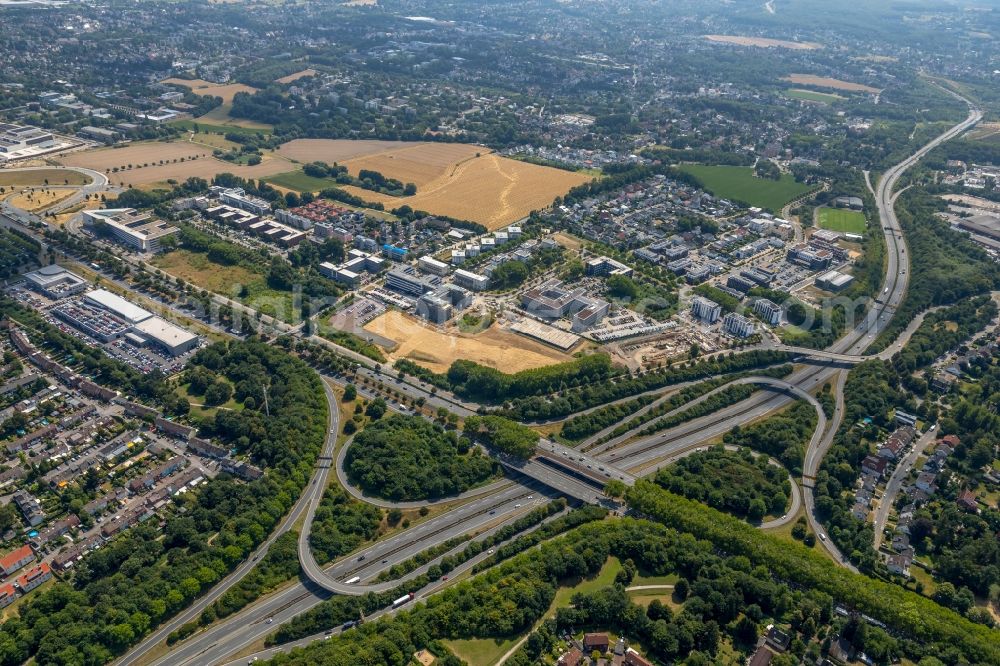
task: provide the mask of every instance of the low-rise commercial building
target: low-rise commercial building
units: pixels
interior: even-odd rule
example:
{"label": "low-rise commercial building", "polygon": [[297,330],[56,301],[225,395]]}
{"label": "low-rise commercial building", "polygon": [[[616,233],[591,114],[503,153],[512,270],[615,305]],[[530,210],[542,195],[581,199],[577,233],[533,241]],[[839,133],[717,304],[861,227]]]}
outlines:
{"label": "low-rise commercial building", "polygon": [[418,261],[418,267],[424,272],[440,276],[445,276],[451,271],[448,265],[428,255],[424,255]]}
{"label": "low-rise commercial building", "polygon": [[42,293],[46,296],[54,300],[78,294],[86,290],[89,286],[86,280],[59,265],[53,264],[24,275],[25,279],[30,287]]}
{"label": "low-rise commercial building", "polygon": [[815,285],[819,288],[827,291],[838,292],[847,288],[854,282],[854,277],[834,270],[825,273],[819,276],[815,280]]}
{"label": "low-rise commercial building", "polygon": [[99,233],[107,233],[117,242],[138,252],[156,253],[163,249],[162,240],[167,237],[179,232],[179,228],[155,218],[149,212],[138,212],[130,207],[120,209],[110,209],[83,211],[85,225],[89,226]]}
{"label": "low-rise commercial building", "polygon": [[488,288],[490,281],[488,277],[469,271],[462,269],[457,269],[453,274],[453,278],[455,283],[465,288],[475,291],[481,291]]}
{"label": "low-rise commercial building", "polygon": [[132,327],[132,333],[143,338],[146,342],[158,347],[172,356],[179,356],[197,347],[200,341],[199,336],[156,316],[144,320]]}

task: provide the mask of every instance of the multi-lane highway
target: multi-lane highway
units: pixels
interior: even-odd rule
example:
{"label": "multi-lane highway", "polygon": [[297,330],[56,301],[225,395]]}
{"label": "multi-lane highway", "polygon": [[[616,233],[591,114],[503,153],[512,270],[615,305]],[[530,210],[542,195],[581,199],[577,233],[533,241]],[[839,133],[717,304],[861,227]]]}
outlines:
{"label": "multi-lane highway", "polygon": [[[137,662],[146,654],[170,634],[184,624],[193,620],[237,583],[256,566],[259,559],[264,556],[277,538],[289,531],[310,506],[317,495],[321,497],[329,467],[319,463],[310,482],[292,509],[276,530],[254,551],[252,555],[202,597],[172,620],[163,625],[115,663],[121,666],[128,666]],[[339,424],[339,411],[336,407],[336,398],[325,380],[324,387],[330,407],[328,411],[328,430],[320,457],[320,462],[331,459],[335,448]]]}
{"label": "multi-lane highway", "polygon": [[[293,584],[187,640],[152,663],[159,664],[210,664],[219,662],[272,631],[275,626],[316,605],[328,592],[349,593],[389,590],[400,582],[373,583],[378,574],[422,551],[455,536],[477,533],[479,539],[528,511],[534,503],[543,502],[542,484],[586,501],[601,501],[600,491],[593,482],[537,458],[524,463],[504,462],[535,481],[497,483],[447,512],[366,548],[325,568],[318,565],[307,544],[312,520],[327,483],[330,468],[337,465],[334,456],[339,423],[335,397],[325,384],[330,407],[329,431],[315,475],[279,529],[241,566],[193,606],[153,634],[117,662],[126,666],[138,662],[171,631],[193,618],[241,579],[275,539],[305,516],[298,547],[306,583]],[[982,113],[970,105],[969,117],[884,173],[875,187],[875,198],[887,246],[887,273],[884,288],[866,318],[825,351],[797,350],[830,363],[799,368],[784,380],[748,378],[772,390],[762,391],[737,404],[670,430],[586,455],[582,465],[603,466],[610,475],[618,471],[630,481],[699,444],[722,435],[732,427],[766,415],[796,399],[807,400],[817,411],[819,423],[807,450],[803,476],[803,498],[813,530],[822,535],[822,528],[813,516],[812,480],[843,416],[843,389],[846,372],[833,365],[862,360],[865,350],[885,326],[905,295],[909,273],[905,242],[893,208],[895,187],[903,173],[931,150],[980,121]],[[451,396],[435,395],[407,378],[396,382],[401,391],[468,416],[478,407]],[[822,409],[809,392],[835,377],[837,406],[829,427]],[[363,367],[358,371],[371,380],[389,384],[392,380],[379,373],[369,360],[315,337],[312,341],[331,346]],[[541,453],[558,461],[571,455],[557,447]],[[822,543],[839,562],[844,558],[825,538]],[[274,321],[277,328],[296,335],[300,330]],[[349,586],[345,581],[356,577],[361,580]],[[223,299],[235,308],[245,306]],[[418,575],[420,568],[407,577]]]}

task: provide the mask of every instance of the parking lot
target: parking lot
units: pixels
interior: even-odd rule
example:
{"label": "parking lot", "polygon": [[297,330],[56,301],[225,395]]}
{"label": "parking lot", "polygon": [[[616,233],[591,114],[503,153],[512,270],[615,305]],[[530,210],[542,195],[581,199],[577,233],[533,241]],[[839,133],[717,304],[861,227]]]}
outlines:
{"label": "parking lot", "polygon": [[[55,302],[38,293],[28,290],[22,281],[8,287],[6,291],[11,297],[39,312],[45,320],[63,332],[82,341],[88,346],[100,348],[111,357],[121,361],[144,374],[158,370],[168,375],[177,373],[181,370],[194,350],[177,357],[171,356],[152,347],[136,346],[123,337],[106,342],[100,340],[71,325],[53,314],[53,309],[58,304],[63,308],[70,303],[65,299]],[[128,327],[122,324],[123,330]]]}

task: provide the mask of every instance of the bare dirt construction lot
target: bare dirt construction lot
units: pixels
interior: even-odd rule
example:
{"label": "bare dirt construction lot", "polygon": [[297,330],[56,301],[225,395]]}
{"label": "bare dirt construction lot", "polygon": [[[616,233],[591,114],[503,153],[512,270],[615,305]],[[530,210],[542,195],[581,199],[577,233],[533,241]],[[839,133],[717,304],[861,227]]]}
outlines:
{"label": "bare dirt construction lot", "polygon": [[453,329],[445,333],[438,328],[399,311],[391,310],[373,320],[364,326],[366,330],[397,342],[399,347],[386,355],[393,359],[407,358],[436,372],[445,372],[454,360],[466,359],[497,368],[509,373],[540,367],[569,360],[571,357],[514,333],[501,329],[495,324],[485,331],[474,336],[462,334]]}
{"label": "bare dirt construction lot", "polygon": [[90,176],[76,171],[54,168],[49,169],[29,169],[25,170],[13,169],[0,169],[0,187],[21,186],[68,185],[77,186],[89,184],[91,180]]}
{"label": "bare dirt construction lot", "polygon": [[189,177],[199,177],[210,179],[220,173],[228,172],[246,178],[257,178],[287,171],[293,166],[282,158],[267,155],[261,164],[253,166],[238,165],[214,158],[210,147],[195,144],[185,141],[169,142],[153,142],[132,144],[122,148],[105,148],[75,153],[59,160],[62,164],[89,168],[106,173],[113,184],[138,187],[167,186],[166,182],[171,179],[182,182]]}
{"label": "bare dirt construction lot", "polygon": [[801,42],[764,38],[729,35],[705,35],[705,38],[714,42],[725,43],[743,46],[752,46],[764,48],[783,48],[797,50],[813,50],[822,48],[821,44],[810,42]]}
{"label": "bare dirt construction lot", "polygon": [[800,85],[805,85],[846,91],[851,92],[860,92],[876,94],[880,92],[880,89],[875,88],[861,84],[854,83],[832,78],[803,74],[792,74],[782,78],[783,80]]}
{"label": "bare dirt construction lot", "polygon": [[285,84],[293,82],[303,77],[316,75],[317,71],[313,69],[309,68],[298,72],[284,76],[275,80],[276,83]]}
{"label": "bare dirt construction lot", "polygon": [[396,149],[416,145],[411,142],[397,141],[363,140],[331,139],[296,139],[280,146],[277,150],[278,154],[288,159],[303,163],[321,161],[330,164],[344,162],[351,159],[363,157]]}

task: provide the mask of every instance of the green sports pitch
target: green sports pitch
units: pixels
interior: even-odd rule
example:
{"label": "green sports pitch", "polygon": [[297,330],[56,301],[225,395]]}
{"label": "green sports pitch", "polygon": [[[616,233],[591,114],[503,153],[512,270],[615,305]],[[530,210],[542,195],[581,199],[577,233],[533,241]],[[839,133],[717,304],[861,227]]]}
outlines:
{"label": "green sports pitch", "polygon": [[863,235],[866,230],[866,220],[864,215],[857,211],[825,207],[818,209],[818,226],[823,229],[844,233],[849,233]]}

